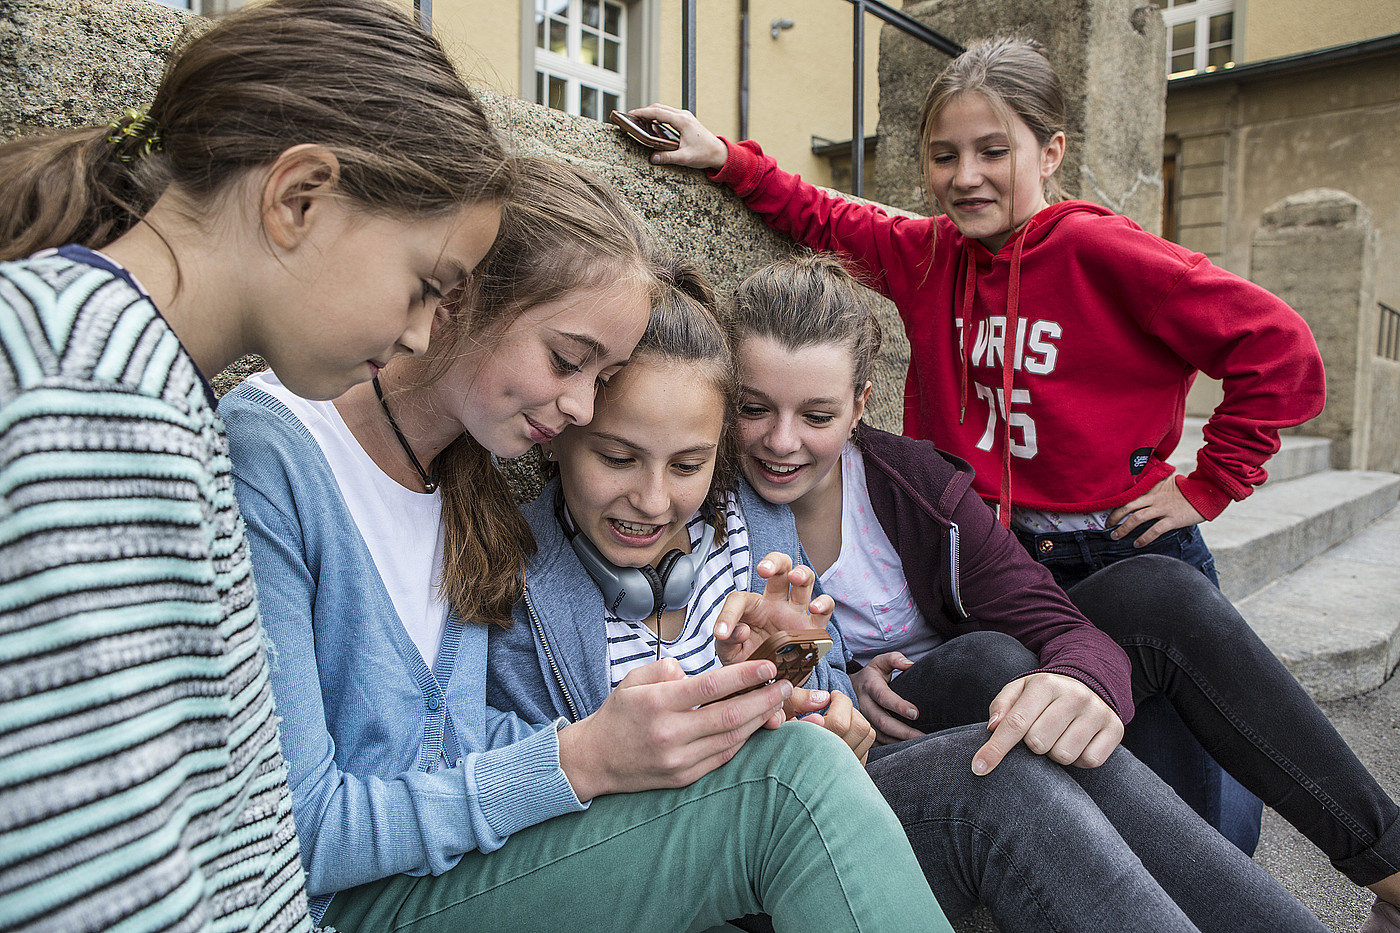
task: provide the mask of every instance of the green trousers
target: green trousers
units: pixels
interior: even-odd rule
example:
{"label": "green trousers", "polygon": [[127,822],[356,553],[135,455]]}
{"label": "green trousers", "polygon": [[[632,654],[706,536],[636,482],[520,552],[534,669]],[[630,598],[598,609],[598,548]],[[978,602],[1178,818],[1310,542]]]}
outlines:
{"label": "green trousers", "polygon": [[478,931],[703,931],[750,913],[770,913],[777,931],[951,931],[928,886],[898,821],[844,742],[810,723],[788,723],[777,731],[759,730],[732,761],[685,788],[600,797],[585,811],[552,819],[514,834],[495,853],[468,852],[453,869],[437,877],[396,876],[336,894],[321,924],[345,931],[436,933]]}

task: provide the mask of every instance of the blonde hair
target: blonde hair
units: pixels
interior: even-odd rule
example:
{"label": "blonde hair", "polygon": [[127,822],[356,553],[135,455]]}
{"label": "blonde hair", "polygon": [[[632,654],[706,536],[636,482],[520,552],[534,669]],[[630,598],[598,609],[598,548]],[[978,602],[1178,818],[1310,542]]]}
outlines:
{"label": "blonde hair", "polygon": [[829,344],[848,349],[853,360],[853,391],[858,397],[872,377],[874,365],[883,339],[870,294],[837,259],[829,254],[811,254],[773,263],[750,274],[741,283],[732,299],[727,324],[734,348],[753,335],[772,339],[788,351]]}
{"label": "blonde hair", "polygon": [[237,12],[194,40],[172,59],[153,100],[143,112],[133,111],[110,127],[93,127],[25,139],[0,147],[0,259],[19,259],[41,248],[76,243],[100,249],[133,227],[167,190],[180,196],[186,207],[203,214],[217,209],[217,199],[248,170],[273,163],[283,151],[302,142],[326,146],[341,163],[337,193],[368,210],[408,217],[447,213],[466,203],[499,201],[510,192],[504,152],[474,94],[467,88],[436,39],[423,32],[404,12],[378,0],[275,0]]}

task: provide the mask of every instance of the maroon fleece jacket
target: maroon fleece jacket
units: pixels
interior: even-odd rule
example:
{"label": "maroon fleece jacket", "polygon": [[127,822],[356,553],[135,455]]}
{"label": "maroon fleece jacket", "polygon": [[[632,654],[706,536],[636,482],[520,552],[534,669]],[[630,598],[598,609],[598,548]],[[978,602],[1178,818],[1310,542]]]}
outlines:
{"label": "maroon fleece jacket", "polygon": [[868,493],[880,524],[901,559],[912,596],[927,623],[947,639],[975,630],[1000,631],[1017,639],[1040,658],[1042,671],[1066,675],[1085,683],[1127,723],[1133,716],[1130,661],[1113,639],[1092,625],[1074,606],[1045,568],[1033,560],[972,488],[973,470],[965,461],[936,449],[931,442],[902,437],[860,424],[855,439],[866,469]]}

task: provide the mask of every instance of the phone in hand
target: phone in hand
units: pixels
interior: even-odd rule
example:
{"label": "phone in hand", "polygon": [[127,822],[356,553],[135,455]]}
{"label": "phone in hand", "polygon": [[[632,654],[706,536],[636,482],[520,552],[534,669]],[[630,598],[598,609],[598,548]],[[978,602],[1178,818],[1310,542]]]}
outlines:
{"label": "phone in hand", "polygon": [[772,660],[777,667],[777,679],[786,679],[796,688],[805,683],[820,660],[832,647],[832,640],[825,629],[806,629],[802,630],[784,630],[765,639],[747,660]]}
{"label": "phone in hand", "polygon": [[783,630],[766,638],[746,660],[769,660],[775,662],[777,673],[774,679],[738,691],[725,697],[710,701],[703,706],[740,696],[781,679],[787,680],[796,688],[805,683],[821,659],[831,648],[833,643],[826,629],[805,629],[801,630]]}
{"label": "phone in hand", "polygon": [[657,150],[677,150],[680,144],[680,135],[672,126],[658,120],[647,118],[635,117],[623,111],[615,110],[610,112],[609,120],[623,129],[631,138],[644,145]]}

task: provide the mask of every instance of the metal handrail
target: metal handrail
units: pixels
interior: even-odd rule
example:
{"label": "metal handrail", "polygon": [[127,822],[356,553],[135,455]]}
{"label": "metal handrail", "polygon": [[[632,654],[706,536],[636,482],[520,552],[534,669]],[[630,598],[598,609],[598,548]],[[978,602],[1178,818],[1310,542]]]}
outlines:
{"label": "metal handrail", "polygon": [[1377,349],[1377,355],[1387,359],[1400,361],[1400,309],[1395,308],[1383,302],[1377,302],[1379,310]]}
{"label": "metal handrail", "polygon": [[952,57],[962,54],[966,49],[917,20],[879,0],[847,0],[854,6],[853,41],[853,90],[851,158],[853,193],[858,197],[863,196],[864,146],[864,15],[869,13]]}
{"label": "metal handrail", "polygon": [[[851,154],[854,195],[863,197],[864,141],[864,62],[865,14],[870,14],[950,56],[956,57],[964,51],[963,47],[900,10],[880,0],[848,0],[854,7],[853,38],[853,89]],[[697,0],[682,0],[682,106],[692,113],[696,113],[696,16]],[[741,115],[741,139],[747,136],[747,119]],[[746,23],[744,45],[740,55],[747,57]],[[747,88],[741,88],[741,95],[747,94]]]}

